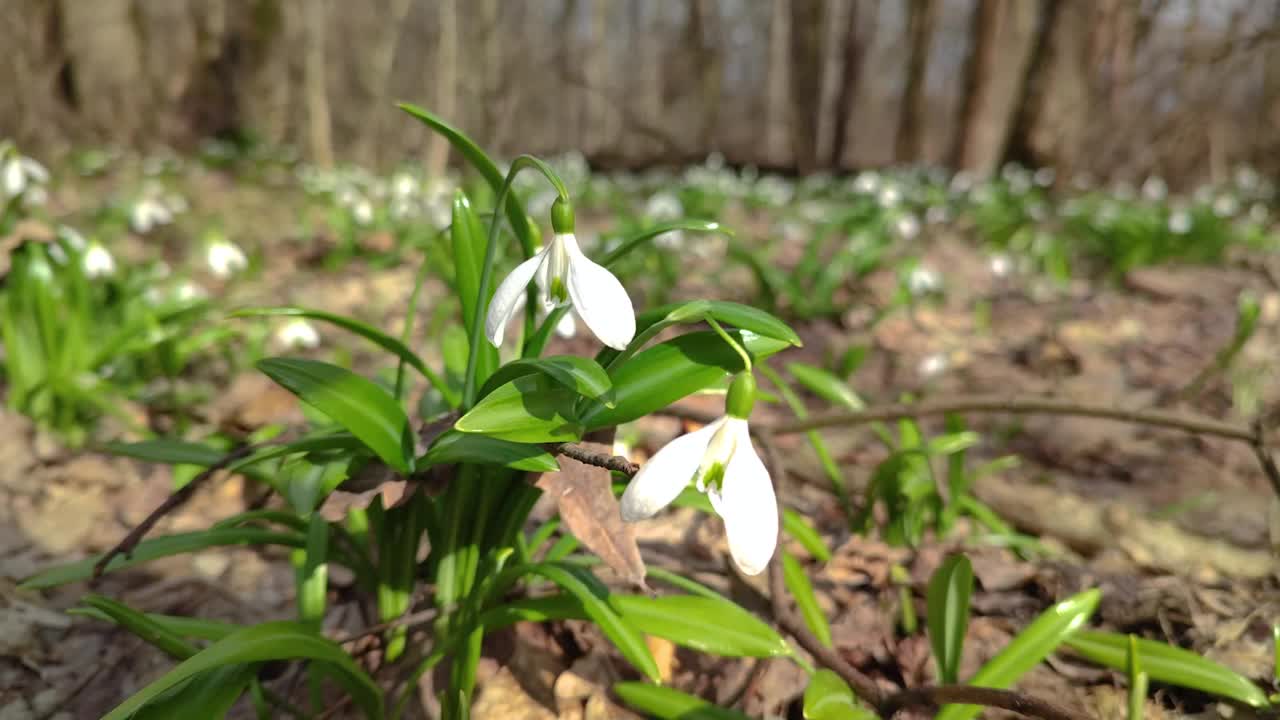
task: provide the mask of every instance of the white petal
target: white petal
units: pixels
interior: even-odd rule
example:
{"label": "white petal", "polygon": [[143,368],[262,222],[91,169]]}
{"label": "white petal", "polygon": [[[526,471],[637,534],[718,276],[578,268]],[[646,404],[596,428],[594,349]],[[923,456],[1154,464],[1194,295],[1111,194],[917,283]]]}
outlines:
{"label": "white petal", "polygon": [[46,183],[50,177],[47,170],[40,162],[28,157],[22,157],[20,160],[22,167],[27,177],[33,181],[39,183]]}
{"label": "white petal", "polygon": [[635,323],[634,310],[630,299],[621,283],[610,271],[587,258],[579,248],[573,236],[567,234],[563,237],[569,258],[568,288],[571,300],[579,316],[591,332],[605,345],[621,351],[631,342],[635,334]]}
{"label": "white petal", "polygon": [[545,258],[545,252],[541,252],[519,264],[503,281],[498,287],[489,305],[485,326],[486,336],[496,348],[501,345],[506,325],[510,320],[523,306],[527,287]]}
{"label": "white petal", "polygon": [[26,178],[20,163],[18,160],[14,159],[6,163],[3,170],[3,184],[5,193],[11,197],[20,194],[25,187],[26,183]]}
{"label": "white petal", "polygon": [[737,448],[725,472],[723,490],[718,498],[715,492],[708,493],[714,507],[724,520],[730,553],[736,565],[747,575],[757,575],[765,569],[776,548],[778,533],[778,509],[772,483],[766,467],[752,446],[745,422],[743,422]]}
{"label": "white petal", "polygon": [[673,501],[690,482],[698,467],[712,437],[723,421],[719,420],[698,430],[675,439],[659,450],[641,469],[630,482],[621,499],[621,511],[623,519],[629,522],[651,517]]}

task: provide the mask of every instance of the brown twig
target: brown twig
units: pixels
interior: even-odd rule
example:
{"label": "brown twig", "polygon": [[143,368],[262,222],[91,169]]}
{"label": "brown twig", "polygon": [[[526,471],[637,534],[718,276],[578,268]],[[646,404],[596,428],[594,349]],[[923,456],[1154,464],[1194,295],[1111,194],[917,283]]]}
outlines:
{"label": "brown twig", "polygon": [[876,705],[878,715],[889,720],[900,710],[910,707],[939,707],[946,704],[966,704],[994,707],[1045,720],[1084,720],[1083,716],[1066,710],[1048,702],[1012,691],[965,685],[944,685],[905,689],[893,694]]}
{"label": "brown twig", "polygon": [[1280,471],[1274,459],[1267,441],[1267,433],[1261,416],[1253,422],[1254,437],[1251,442],[1251,446],[1265,475],[1269,481],[1277,498],[1280,498]]}
{"label": "brown twig", "polygon": [[335,643],[344,644],[352,642],[393,629],[401,627],[410,627],[432,622],[438,615],[440,611],[436,608],[431,608],[424,610],[407,614],[392,620],[367,627],[361,630],[332,638]]}
{"label": "brown twig", "polygon": [[136,526],[116,545],[104,554],[95,564],[93,570],[92,581],[99,579],[113,559],[118,556],[128,557],[145,536],[163,517],[184,505],[204,482],[214,475],[258,449],[256,445],[244,445],[229,452],[216,462],[194,477],[190,482],[168,497],[140,523]]}
{"label": "brown twig", "polygon": [[639,471],[640,467],[626,458],[606,453],[593,451],[575,443],[552,443],[544,446],[549,452],[569,457],[585,464],[603,468],[630,476],[634,476]]}

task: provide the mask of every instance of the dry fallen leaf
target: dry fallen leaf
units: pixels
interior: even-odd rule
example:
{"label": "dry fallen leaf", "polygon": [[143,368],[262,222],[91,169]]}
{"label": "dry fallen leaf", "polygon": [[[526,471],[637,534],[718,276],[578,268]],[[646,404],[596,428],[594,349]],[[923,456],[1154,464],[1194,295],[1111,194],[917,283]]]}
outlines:
{"label": "dry fallen leaf", "polygon": [[[608,470],[586,464],[565,456],[559,456],[561,471],[543,474],[535,484],[557,502],[561,519],[567,529],[606,564],[628,582],[647,589],[644,582],[646,572],[632,527],[623,522],[618,502],[611,489],[611,478]],[[590,451],[611,454],[611,446],[596,442],[581,442],[582,446]]]}

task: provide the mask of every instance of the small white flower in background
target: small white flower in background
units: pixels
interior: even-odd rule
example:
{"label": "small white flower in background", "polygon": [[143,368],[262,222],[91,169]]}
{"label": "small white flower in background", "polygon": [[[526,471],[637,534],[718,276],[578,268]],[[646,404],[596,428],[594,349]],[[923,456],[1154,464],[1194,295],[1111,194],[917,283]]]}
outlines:
{"label": "small white flower in background", "polygon": [[1215,191],[1213,187],[1206,185],[1202,185],[1197,187],[1192,196],[1195,203],[1202,205],[1211,203],[1215,195]]}
{"label": "small white flower in background", "polygon": [[717,151],[713,151],[707,155],[704,164],[705,168],[712,171],[721,171],[725,166],[725,158],[723,154]]}
{"label": "small white flower in background", "polygon": [[925,266],[921,265],[911,269],[907,279],[908,290],[914,297],[933,293],[939,291],[941,287],[941,280],[937,272]]}
{"label": "small white flower in background", "polygon": [[1047,188],[1052,186],[1056,178],[1056,172],[1054,168],[1048,167],[1037,169],[1033,176],[1033,181],[1036,186],[1043,188]]}
{"label": "small white flower in background", "polygon": [[85,251],[82,259],[84,274],[90,278],[106,277],[114,274],[116,269],[115,259],[100,243],[92,242]]}
{"label": "small white flower in background", "polygon": [[74,228],[66,225],[59,225],[56,232],[58,238],[64,242],[70,248],[78,252],[85,250],[87,243],[82,234]]}
{"label": "small white flower in background", "polygon": [[991,256],[988,263],[990,271],[996,278],[1004,278],[1010,275],[1013,269],[1013,262],[1009,255],[1003,253],[999,253]]}
{"label": "small white flower in background", "polygon": [[414,176],[406,172],[396,173],[392,180],[392,192],[396,197],[408,199],[413,197],[418,194],[421,188],[419,180]]}
{"label": "small white flower in background", "polygon": [[884,209],[890,209],[895,207],[902,201],[902,193],[896,184],[888,183],[881,188],[877,194],[877,204]]}
{"label": "small white flower in background", "polygon": [[681,230],[672,230],[660,234],[654,238],[654,243],[660,247],[670,250],[681,249],[685,244],[686,238],[685,233]]}
{"label": "small white flower in background", "polygon": [[1234,194],[1224,193],[1216,197],[1213,203],[1213,211],[1215,215],[1222,218],[1233,217],[1239,212],[1239,202]]}
{"label": "small white flower in background", "polygon": [[966,194],[972,190],[976,183],[976,177],[973,172],[966,170],[961,170],[952,177],[949,187],[950,191],[957,194]]}
{"label": "small white flower in background", "polygon": [[747,575],[757,575],[766,568],[776,548],[778,532],[778,507],[769,473],[752,444],[747,420],[754,394],[754,382],[748,372],[735,377],[726,400],[726,414],[703,428],[677,438],[666,445],[644,464],[628,485],[621,499],[621,515],[626,522],[633,522],[652,517],[669,504],[691,483],[707,495],[713,508],[723,519],[731,556],[735,564]]}
{"label": "small white flower in background", "polygon": [[644,212],[645,216],[652,220],[659,221],[669,221],[679,219],[684,213],[683,205],[675,194],[667,191],[661,191],[650,196],[645,205]]}
{"label": "small white flower in background", "polygon": [[1141,187],[1141,193],[1144,199],[1153,203],[1162,201],[1168,196],[1168,187],[1166,182],[1161,176],[1149,176],[1144,181]]}
{"label": "small white flower in background", "polygon": [[61,244],[55,243],[51,243],[47,245],[47,251],[50,258],[58,265],[66,265],[69,259],[65,249]]}
{"label": "small white flower in background", "polygon": [[930,379],[936,377],[946,371],[949,366],[949,361],[946,355],[942,353],[934,353],[923,357],[917,368],[918,374],[924,379]]}
{"label": "small white flower in background", "polygon": [[1259,225],[1264,224],[1269,220],[1269,211],[1266,205],[1260,202],[1255,202],[1250,206],[1249,213],[1250,220]]}
{"label": "small white flower in background", "polygon": [[874,193],[879,189],[880,183],[880,176],[874,171],[863,171],[856,176],[853,182],[853,190],[858,193],[870,195]]}
{"label": "small white flower in background", "polygon": [[172,221],[172,212],[162,203],[152,197],[144,197],[134,204],[130,213],[130,227],[136,233],[145,235],[157,227],[168,224]]}
{"label": "small white flower in background", "polygon": [[1175,234],[1186,234],[1191,230],[1193,223],[1193,218],[1187,210],[1179,208],[1171,212],[1168,221],[1168,227],[1169,231]]}
{"label": "small white flower in background", "polygon": [[412,199],[398,196],[393,198],[389,206],[389,214],[392,219],[398,221],[403,221],[417,216],[419,212],[419,205]]}
{"label": "small white flower in background", "polygon": [[437,198],[428,201],[426,211],[429,220],[433,226],[442,229],[448,226],[452,223],[452,208],[450,203],[444,198]]}
{"label": "small white flower in background", "polygon": [[974,202],[980,205],[990,204],[996,200],[997,195],[993,186],[988,183],[983,183],[978,185],[972,190],[971,197]]}
{"label": "small white flower in background", "polygon": [[4,147],[0,145],[0,158],[4,162],[0,169],[0,178],[5,194],[9,197],[15,197],[30,189],[48,182],[49,176],[48,172],[42,164],[32,158],[21,155],[17,150],[9,146],[7,153],[3,152]]}
{"label": "small white flower in background", "polygon": [[1261,184],[1261,176],[1255,169],[1246,165],[1237,168],[1234,175],[1235,183],[1238,188],[1247,192],[1255,191]]}
{"label": "small white flower in background", "polygon": [[287,349],[312,349],[318,347],[320,343],[320,337],[318,331],[310,322],[303,318],[295,318],[280,326],[275,335],[275,340],[281,346]]}
{"label": "small white flower in background", "polygon": [[914,239],[919,235],[921,228],[920,222],[916,216],[908,213],[900,216],[893,221],[893,231],[898,238],[904,240],[910,240]]}
{"label": "small white flower in background", "polygon": [[358,225],[365,226],[371,224],[374,218],[374,211],[373,206],[370,200],[362,197],[351,206],[352,217]]}
{"label": "small white flower in background", "polygon": [[951,219],[951,212],[947,206],[939,204],[928,207],[925,214],[925,221],[927,224],[934,225],[945,223]]}
{"label": "small white flower in background", "polygon": [[219,238],[207,243],[205,260],[213,274],[221,278],[226,278],[247,267],[248,260],[241,248],[224,238]]}
{"label": "small white flower in background", "polygon": [[551,213],[554,234],[550,243],[532,257],[518,265],[499,285],[490,303],[486,319],[486,336],[495,347],[501,345],[506,325],[523,307],[526,301],[526,287],[533,281],[539,290],[539,299],[544,307],[572,306],[589,330],[606,346],[622,351],[635,335],[635,319],[632,303],[624,287],[610,271],[586,257],[578,245],[574,232],[573,210],[568,203],[559,200],[553,204]]}
{"label": "small white flower in background", "polygon": [[184,281],[177,286],[173,293],[174,299],[180,302],[191,302],[203,299],[207,297],[207,292],[199,285],[190,281]]}
{"label": "small white flower in background", "polygon": [[1045,203],[1038,201],[1032,201],[1027,204],[1026,209],[1029,218],[1034,221],[1041,222],[1048,218],[1049,212],[1048,208]]}

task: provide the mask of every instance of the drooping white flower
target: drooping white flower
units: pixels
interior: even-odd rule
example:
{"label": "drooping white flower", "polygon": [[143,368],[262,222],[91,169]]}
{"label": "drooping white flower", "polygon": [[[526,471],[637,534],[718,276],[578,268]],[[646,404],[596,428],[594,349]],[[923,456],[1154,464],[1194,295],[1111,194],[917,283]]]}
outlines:
{"label": "drooping white flower", "polygon": [[871,194],[876,192],[880,184],[880,176],[874,171],[863,171],[856,176],[853,182],[853,190],[858,193],[863,194]]}
{"label": "drooping white flower", "polygon": [[281,346],[287,349],[312,349],[318,347],[320,343],[320,335],[314,326],[304,318],[295,318],[280,326],[275,335],[275,340]]}
{"label": "drooping white flower", "polygon": [[486,335],[493,345],[500,347],[507,323],[523,308],[526,301],[526,287],[533,281],[539,290],[539,300],[544,307],[572,306],[589,330],[606,346],[621,350],[631,342],[635,333],[635,321],[632,303],[623,286],[610,271],[586,257],[579,247],[573,231],[572,209],[564,202],[558,200],[552,208],[554,234],[550,243],[532,257],[518,265],[499,285],[490,303],[486,319]]}
{"label": "drooping white flower", "polygon": [[133,231],[139,234],[146,234],[155,228],[172,222],[172,212],[162,203],[150,197],[139,200],[133,206],[130,213],[130,226]]}
{"label": "drooping white flower", "polygon": [[363,226],[367,226],[373,221],[374,215],[374,210],[370,201],[366,198],[361,197],[351,208],[352,215],[357,224]]}
{"label": "drooping white flower", "polygon": [[[745,574],[756,575],[765,569],[776,548],[778,532],[778,512],[775,494],[768,471],[752,444],[747,420],[740,408],[735,408],[734,389],[731,385],[725,415],[703,428],[675,439],[658,451],[631,480],[621,499],[621,514],[625,521],[632,522],[651,517],[670,504],[690,483],[707,494],[713,508],[724,520],[729,549],[734,562]],[[734,386],[751,375],[744,373],[735,379]]]}
{"label": "drooping white flower", "polygon": [[893,225],[893,230],[899,239],[906,240],[911,240],[915,238],[919,235],[921,228],[920,222],[914,214],[907,213],[902,215],[894,220]]}
{"label": "drooping white flower", "polygon": [[890,209],[895,207],[902,201],[902,193],[896,184],[890,183],[882,187],[877,194],[877,204],[884,209]]}
{"label": "drooping white flower", "polygon": [[669,191],[661,191],[652,195],[646,202],[644,213],[648,218],[657,221],[668,221],[680,218],[684,212],[683,205],[677,196]]}
{"label": "drooping white flower", "polygon": [[572,311],[564,314],[557,323],[555,329],[555,333],[562,338],[567,339],[571,339],[576,336],[577,330],[576,320]]}
{"label": "drooping white flower", "polygon": [[199,285],[190,281],[184,281],[177,286],[173,292],[174,299],[180,302],[192,302],[201,300],[207,297],[207,292]]}
{"label": "drooping white flower", "polygon": [[1168,221],[1168,227],[1169,231],[1175,234],[1186,234],[1191,230],[1193,223],[1193,218],[1187,210],[1179,208],[1170,213]]}
{"label": "drooping white flower", "polygon": [[223,237],[209,243],[206,248],[206,261],[211,271],[220,278],[226,278],[246,267],[248,263],[246,255],[238,246]]}
{"label": "drooping white flower", "polygon": [[990,271],[996,278],[1003,278],[1008,276],[1012,273],[1013,267],[1013,262],[1009,255],[1001,253],[990,256],[988,264]]}
{"label": "drooping white flower", "polygon": [[1164,200],[1168,194],[1168,186],[1165,180],[1161,176],[1153,175],[1146,178],[1141,187],[1141,194],[1148,202],[1159,202]]}
{"label": "drooping white flower", "polygon": [[1043,167],[1036,170],[1033,176],[1033,181],[1036,186],[1043,188],[1047,188],[1052,186],[1056,179],[1056,169],[1049,167]]}
{"label": "drooping white flower", "polygon": [[936,377],[946,371],[949,366],[949,361],[946,355],[942,353],[934,353],[923,357],[917,368],[918,374],[925,379],[930,379]]}
{"label": "drooping white flower", "polygon": [[0,168],[0,178],[5,194],[9,197],[15,197],[32,187],[41,185],[47,182],[49,178],[48,172],[42,164],[11,149]]}
{"label": "drooping white flower", "polygon": [[941,287],[941,280],[937,272],[927,266],[917,266],[909,272],[907,279],[908,290],[912,295],[919,296],[937,292]]}
{"label": "drooping white flower", "polygon": [[1213,212],[1219,217],[1227,218],[1235,216],[1239,211],[1239,202],[1237,198],[1234,194],[1228,192],[1221,194],[1214,199],[1213,206]]}
{"label": "drooping white flower", "polygon": [[93,242],[86,249],[82,259],[83,269],[86,276],[92,278],[106,277],[115,273],[116,265],[113,257],[101,243]]}

